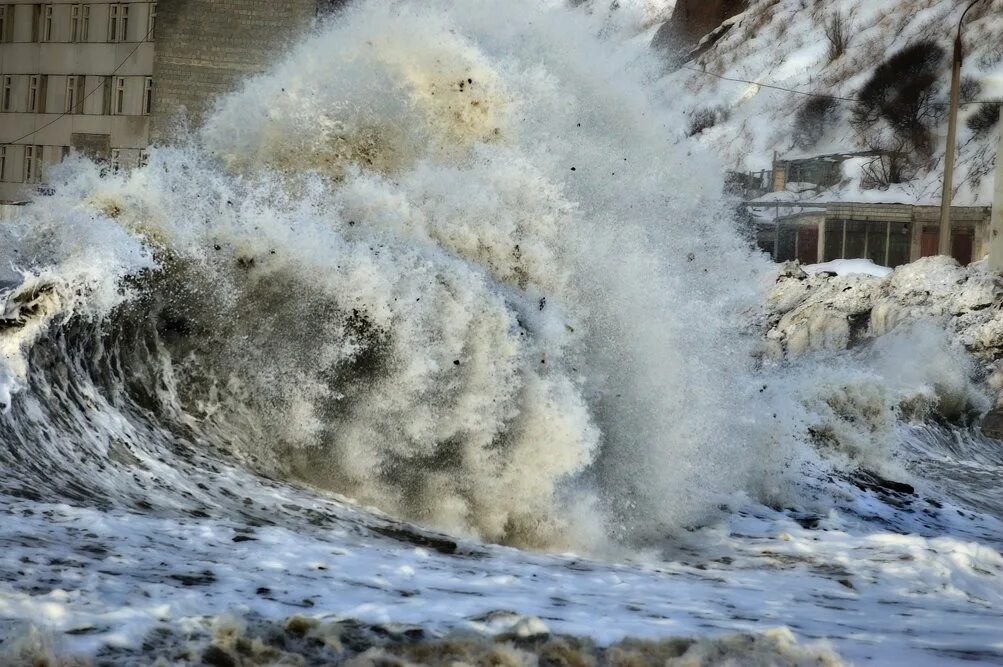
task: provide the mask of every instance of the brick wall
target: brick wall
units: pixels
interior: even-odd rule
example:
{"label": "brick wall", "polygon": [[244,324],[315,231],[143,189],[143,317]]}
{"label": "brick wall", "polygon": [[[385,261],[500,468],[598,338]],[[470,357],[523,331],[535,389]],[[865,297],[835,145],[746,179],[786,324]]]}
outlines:
{"label": "brick wall", "polygon": [[867,221],[878,221],[911,222],[913,217],[913,206],[901,204],[842,203],[834,203],[827,206],[827,218]]}
{"label": "brick wall", "polygon": [[264,71],[281,56],[310,26],[318,11],[318,0],[160,0],[158,6],[156,36],[157,45],[154,66],[155,89],[152,132],[154,141],[170,141],[169,133],[176,118],[184,110],[191,121],[197,124],[219,95],[235,90],[243,77]]}

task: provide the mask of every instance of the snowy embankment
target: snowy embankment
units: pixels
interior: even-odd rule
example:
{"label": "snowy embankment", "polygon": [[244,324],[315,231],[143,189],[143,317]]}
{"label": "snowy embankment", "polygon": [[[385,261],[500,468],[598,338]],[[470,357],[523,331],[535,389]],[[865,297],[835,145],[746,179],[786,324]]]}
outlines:
{"label": "snowy embankment", "polygon": [[[891,271],[862,260],[857,263],[840,262],[802,267],[792,262],[782,266],[765,307],[766,342],[763,356],[775,359],[816,351],[845,349],[865,344],[904,325],[921,322],[931,322],[946,329],[957,346],[963,347],[975,360],[975,377],[998,394],[1003,386],[1003,282],[981,262],[964,267],[947,257],[928,257]],[[914,364],[925,364],[928,360],[914,357]]]}
{"label": "snowy embankment", "polygon": [[[857,201],[917,204],[939,204],[947,119],[944,113],[950,72],[951,38],[967,4],[948,0],[844,0],[828,3],[793,0],[752,0],[745,11],[729,20],[712,36],[707,36],[702,53],[660,82],[665,99],[687,107],[695,140],[719,156],[726,168],[738,171],[770,169],[775,158],[793,159],[832,154],[856,155],[842,164],[840,183],[823,194],[803,193],[796,199],[806,202]],[[955,205],[986,205],[990,202],[997,131],[991,126],[993,110],[977,102],[998,100],[1003,93],[1002,0],[990,0],[969,11],[965,26],[966,56],[962,72],[965,81],[960,116]],[[881,179],[882,165],[874,159],[874,151],[896,151],[899,145],[880,124],[863,128],[854,124],[855,101],[876,70],[897,52],[927,42],[942,48],[945,56],[937,61],[935,83],[926,93],[931,103],[922,122],[928,126],[930,143],[902,178]],[[816,115],[804,111],[810,102],[822,101],[824,110]]]}

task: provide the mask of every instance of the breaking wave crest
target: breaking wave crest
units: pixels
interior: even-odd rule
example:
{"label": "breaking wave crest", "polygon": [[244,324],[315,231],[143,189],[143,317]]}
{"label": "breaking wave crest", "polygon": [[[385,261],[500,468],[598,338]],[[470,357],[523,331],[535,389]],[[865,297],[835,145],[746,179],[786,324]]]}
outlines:
{"label": "breaking wave crest", "polygon": [[[843,425],[826,432],[855,457],[889,436],[907,391],[884,387],[877,398],[846,390],[841,401],[807,391],[814,368],[756,369],[757,336],[740,324],[769,280],[765,262],[748,251],[720,200],[719,166],[684,140],[682,119],[650,100],[645,85],[657,71],[638,46],[602,36],[598,20],[560,8],[481,0],[420,8],[375,2],[347,10],[305,40],[281,63],[221,102],[204,127],[153,153],[148,167],[113,175],[82,159],[71,159],[52,173],[53,188],[6,231],[8,260],[22,273],[7,286],[0,331],[3,464],[11,488],[24,495],[170,508],[194,498],[180,480],[185,466],[213,466],[216,460],[238,461],[267,478],[296,481],[343,494],[398,516],[487,540],[539,548],[588,547],[608,537],[640,541],[705,519],[730,493],[745,492],[764,499],[796,496],[798,472],[818,457],[819,418]],[[832,387],[865,386],[877,376],[855,369],[834,377]],[[839,412],[858,399],[875,415],[867,427]]]}

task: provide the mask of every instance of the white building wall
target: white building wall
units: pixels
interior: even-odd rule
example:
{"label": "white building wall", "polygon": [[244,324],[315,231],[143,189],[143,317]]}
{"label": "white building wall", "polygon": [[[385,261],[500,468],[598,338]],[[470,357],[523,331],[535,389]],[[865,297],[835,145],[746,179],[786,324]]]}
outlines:
{"label": "white building wall", "polygon": [[[67,151],[106,144],[108,150],[97,157],[109,158],[112,150],[118,150],[124,167],[136,163],[140,151],[149,145],[150,117],[144,113],[145,81],[153,75],[154,51],[153,36],[149,34],[151,13],[155,11],[155,2],[73,2],[69,0],[55,0],[51,3],[7,2],[0,1],[0,11],[6,10],[13,23],[0,40],[0,86],[7,75],[11,77],[12,88],[11,111],[0,110],[0,143],[7,144],[4,170],[0,177],[0,202],[20,201],[30,197],[37,185],[24,183],[25,166],[24,161],[25,146],[41,146],[42,164],[49,165],[60,162]],[[124,41],[110,42],[110,18],[112,4],[128,7],[128,19]],[[84,103],[67,114],[67,77],[73,75],[83,86]],[[88,8],[89,17],[86,41],[73,41],[71,18],[74,5],[83,21],[84,7]],[[29,88],[32,75],[44,78],[44,102],[34,111],[29,109]],[[115,79],[122,77],[125,82],[122,114],[115,107]],[[44,41],[46,5],[52,5],[52,22],[48,41]]]}

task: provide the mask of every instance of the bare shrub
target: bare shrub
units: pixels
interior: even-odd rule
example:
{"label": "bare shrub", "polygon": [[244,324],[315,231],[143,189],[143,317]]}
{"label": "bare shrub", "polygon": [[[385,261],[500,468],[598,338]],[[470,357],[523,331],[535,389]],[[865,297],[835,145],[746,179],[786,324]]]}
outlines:
{"label": "bare shrub", "polygon": [[690,124],[688,130],[688,136],[692,137],[698,135],[722,122],[727,121],[730,117],[730,111],[725,107],[720,106],[716,107],[698,109],[691,114]]}
{"label": "bare shrub", "polygon": [[976,78],[969,76],[965,76],[961,79],[959,91],[960,103],[970,103],[978,99],[983,90],[982,83]]}
{"label": "bare shrub", "polygon": [[839,110],[839,101],[833,98],[823,97],[813,97],[808,99],[795,116],[792,134],[794,143],[799,149],[806,150],[818,144],[824,135],[827,128],[831,126],[837,118]]}
{"label": "bare shrub", "polygon": [[864,165],[862,170],[863,176],[861,184],[864,189],[875,189],[886,190],[890,185],[907,182],[915,177],[916,169],[914,164],[907,153],[895,151],[891,151],[874,157],[871,161]]}
{"label": "bare shrub", "polygon": [[827,19],[825,25],[825,31],[826,37],[829,43],[828,56],[828,62],[831,63],[837,60],[845,54],[849,45],[851,36],[851,28],[848,20],[841,12],[837,11],[830,15]]}
{"label": "bare shrub", "polygon": [[968,118],[966,123],[968,128],[978,137],[985,137],[995,127],[999,121],[1000,115],[1000,108],[1003,103],[1003,99],[982,103],[975,113]]}
{"label": "bare shrub", "polygon": [[870,129],[882,121],[890,128],[898,142],[919,155],[928,156],[932,151],[931,126],[943,115],[942,105],[937,105],[936,98],[940,90],[940,83],[945,54],[944,49],[934,42],[927,40],[911,45],[893,55],[877,68],[858,94],[858,103],[854,106],[852,122],[857,130],[862,132]]}

